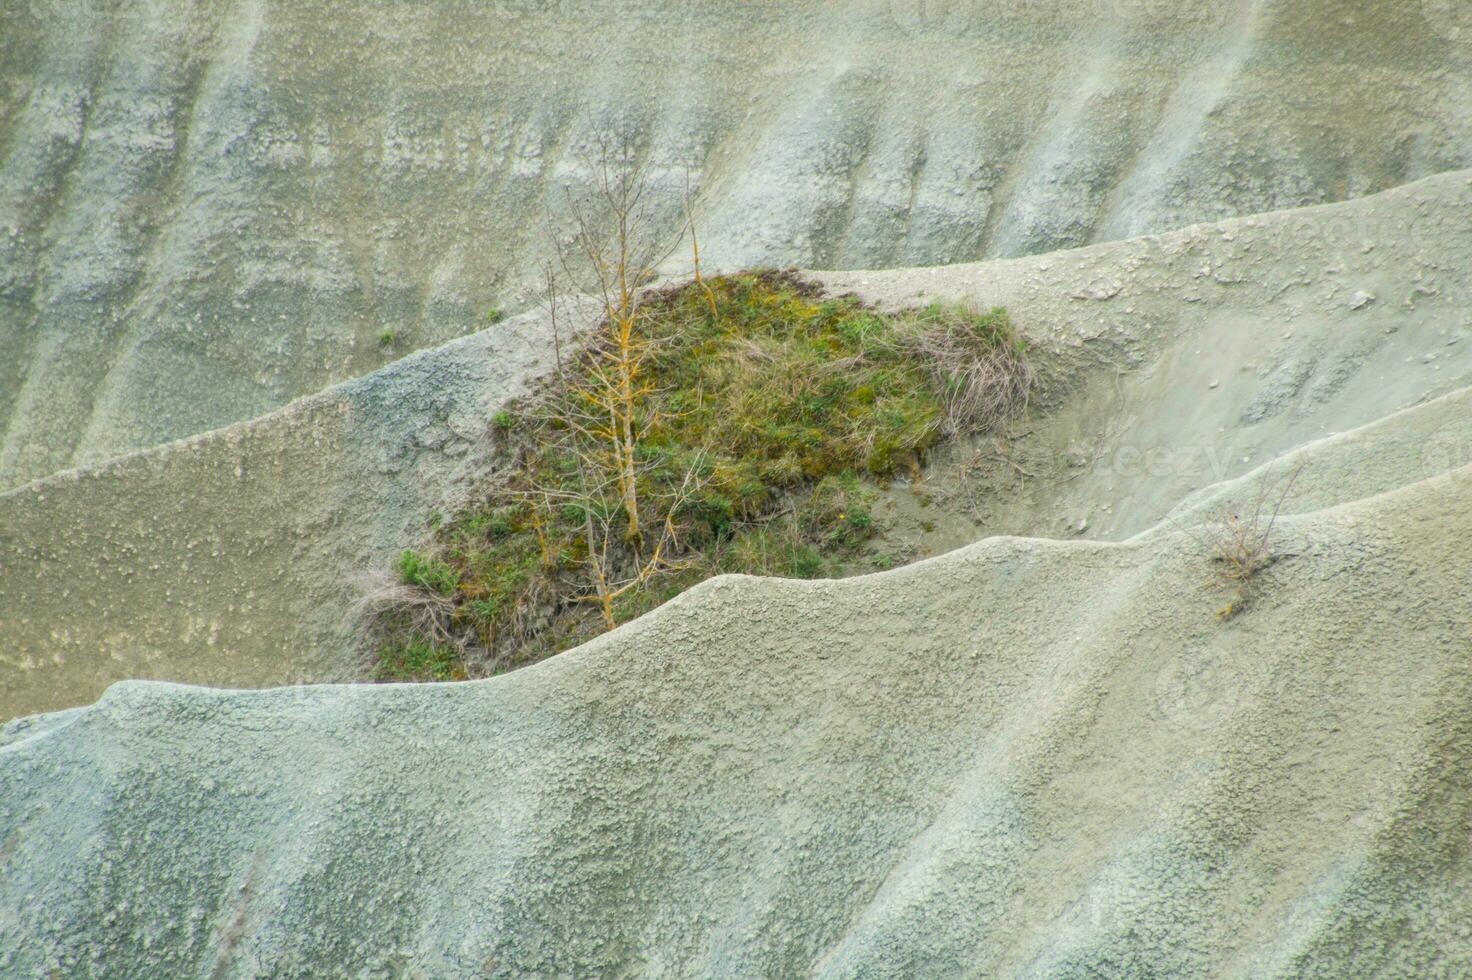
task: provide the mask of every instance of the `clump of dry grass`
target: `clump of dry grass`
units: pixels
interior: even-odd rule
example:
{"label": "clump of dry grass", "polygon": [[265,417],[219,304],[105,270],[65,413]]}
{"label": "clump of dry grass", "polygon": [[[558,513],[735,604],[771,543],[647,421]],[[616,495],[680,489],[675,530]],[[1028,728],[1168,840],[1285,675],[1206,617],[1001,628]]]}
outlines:
{"label": "clump of dry grass", "polygon": [[453,593],[448,595],[421,584],[404,580],[400,573],[383,570],[374,570],[360,575],[358,582],[359,597],[354,608],[354,621],[360,624],[365,642],[376,639],[376,634],[383,623],[392,622],[408,633],[438,646],[463,652],[464,644],[460,631],[454,628],[453,622],[457,606]]}
{"label": "clump of dry grass", "polygon": [[1260,573],[1280,557],[1273,549],[1271,537],[1282,506],[1301,470],[1301,465],[1281,481],[1264,480],[1259,483],[1257,493],[1250,509],[1225,509],[1206,525],[1206,542],[1211,554],[1217,581],[1232,592],[1229,601],[1217,612],[1219,619],[1230,619],[1245,610],[1257,595]]}
{"label": "clump of dry grass", "polygon": [[945,409],[944,424],[946,436],[990,430],[1024,410],[1035,381],[1035,371],[1025,357],[1025,343],[1017,336],[1005,311],[997,308],[984,313],[969,308],[935,304],[909,315],[898,335],[901,347],[924,363],[943,395]]}

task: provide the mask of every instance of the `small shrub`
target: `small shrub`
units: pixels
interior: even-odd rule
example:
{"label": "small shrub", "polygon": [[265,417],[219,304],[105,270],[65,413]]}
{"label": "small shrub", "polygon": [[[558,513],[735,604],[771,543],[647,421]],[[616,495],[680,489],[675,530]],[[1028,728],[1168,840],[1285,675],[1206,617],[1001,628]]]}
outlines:
{"label": "small shrub", "polygon": [[511,412],[504,410],[496,412],[492,419],[492,424],[494,428],[503,433],[511,430],[515,424],[515,419]]}
{"label": "small shrub", "polygon": [[909,316],[901,343],[925,361],[934,381],[944,393],[946,424],[950,434],[993,428],[1026,404],[1035,376],[1025,357],[1026,346],[1014,330],[1005,310],[998,308],[982,313],[967,307],[936,304]]}
{"label": "small shrub", "polygon": [[378,338],[378,342],[381,347],[389,348],[395,345],[397,338],[396,332],[392,329],[385,329],[380,334]]}
{"label": "small shrub", "polygon": [[1301,470],[1301,466],[1292,472],[1279,488],[1273,481],[1263,480],[1250,510],[1225,510],[1207,525],[1208,542],[1217,580],[1231,592],[1228,602],[1216,612],[1221,620],[1231,619],[1247,608],[1257,596],[1260,573],[1281,557],[1272,547],[1271,536],[1282,506]]}
{"label": "small shrub", "polygon": [[467,678],[457,651],[452,648],[438,645],[423,639],[385,644],[380,650],[375,679],[382,681],[443,681],[462,680]]}
{"label": "small shrub", "polygon": [[361,594],[357,607],[358,619],[363,626],[367,638],[400,645],[420,640],[448,648],[457,648],[461,644],[453,625],[457,606],[452,598],[417,584],[404,581],[400,575],[378,572],[365,575],[359,583]]}
{"label": "small shrub", "polygon": [[804,579],[811,579],[820,577],[824,570],[825,563],[820,553],[810,545],[803,544],[794,547],[787,558],[786,567],[791,576]]}

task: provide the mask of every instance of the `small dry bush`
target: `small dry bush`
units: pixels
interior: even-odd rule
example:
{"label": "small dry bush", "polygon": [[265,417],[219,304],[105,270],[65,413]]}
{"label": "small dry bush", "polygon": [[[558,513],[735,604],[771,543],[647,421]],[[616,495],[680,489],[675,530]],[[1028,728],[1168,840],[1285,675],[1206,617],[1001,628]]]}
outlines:
{"label": "small dry bush", "polygon": [[1260,482],[1250,508],[1227,508],[1206,525],[1206,543],[1213,561],[1216,581],[1231,592],[1228,603],[1218,610],[1218,618],[1229,619],[1245,610],[1257,596],[1261,573],[1281,556],[1272,547],[1272,534],[1283,503],[1301,471],[1299,466],[1282,481],[1265,479]]}
{"label": "small dry bush", "polygon": [[455,609],[454,598],[402,580],[394,573],[378,570],[366,573],[360,578],[358,608],[362,620],[369,623],[384,618],[393,618],[403,622],[407,629],[434,642],[449,645],[457,642],[450,625]]}

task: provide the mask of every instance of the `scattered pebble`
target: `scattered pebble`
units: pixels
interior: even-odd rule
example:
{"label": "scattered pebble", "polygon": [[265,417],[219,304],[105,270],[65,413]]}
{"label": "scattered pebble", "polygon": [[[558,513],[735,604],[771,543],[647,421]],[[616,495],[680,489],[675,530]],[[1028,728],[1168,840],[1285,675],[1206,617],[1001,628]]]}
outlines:
{"label": "scattered pebble", "polygon": [[1350,304],[1350,309],[1357,310],[1364,308],[1375,301],[1377,297],[1372,293],[1364,291],[1357,291],[1352,298]]}

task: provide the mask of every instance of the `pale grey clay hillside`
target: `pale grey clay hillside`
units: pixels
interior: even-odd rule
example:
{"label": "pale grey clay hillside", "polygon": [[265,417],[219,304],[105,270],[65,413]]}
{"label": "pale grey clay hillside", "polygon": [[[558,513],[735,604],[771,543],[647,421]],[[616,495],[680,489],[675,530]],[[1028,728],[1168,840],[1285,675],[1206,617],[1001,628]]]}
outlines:
{"label": "pale grey clay hillside", "polygon": [[674,222],[687,181],[700,195],[711,267],[767,265],[843,268],[929,265],[1033,253],[1177,228],[1193,222],[1352,198],[1472,163],[1472,27],[1453,0],[799,0],[761,4],[734,0],[490,0],[474,3],[11,1],[0,7],[0,437],[0,486],[10,486],[263,414],[302,396],[483,327],[489,309],[520,310],[547,250],[546,208],[589,179],[590,150],[612,130],[633,139]]}
{"label": "pale grey clay hillside", "polygon": [[[0,977],[1461,977],[1472,975],[1472,6],[1441,0],[893,0],[311,3],[15,0],[0,13]],[[648,172],[661,233],[679,236],[687,191],[696,199],[706,271],[795,266],[822,289],[890,312],[937,302],[1006,307],[1044,381],[1030,407],[980,452],[997,469],[975,486],[959,454],[889,490],[915,563],[851,579],[804,581],[723,575],[586,644],[500,677],[452,684],[365,684],[357,574],[385,566],[512,465],[492,421],[550,376],[560,348],[537,294],[539,274],[609,133],[628,140]],[[1223,614],[1223,530],[1267,501],[1273,528],[1243,612]],[[571,303],[557,339],[595,320]]]}

